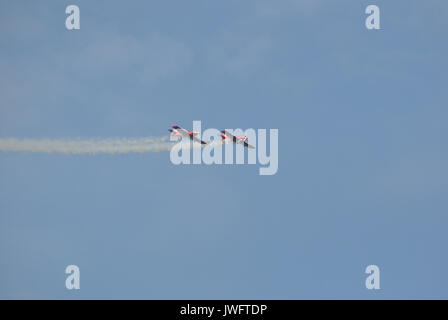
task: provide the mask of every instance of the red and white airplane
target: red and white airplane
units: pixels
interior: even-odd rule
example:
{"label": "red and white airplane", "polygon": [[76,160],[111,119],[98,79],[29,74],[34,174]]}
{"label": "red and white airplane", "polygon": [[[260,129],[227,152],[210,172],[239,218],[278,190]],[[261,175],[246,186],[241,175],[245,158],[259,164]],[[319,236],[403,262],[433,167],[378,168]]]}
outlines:
{"label": "red and white airplane", "polygon": [[253,149],[255,149],[255,147],[247,143],[247,136],[237,136],[233,135],[227,131],[226,130],[222,130],[220,131],[224,134],[220,136],[222,137],[223,142],[231,141],[229,142],[235,143],[242,144],[246,147]]}
{"label": "red and white airplane", "polygon": [[195,136],[199,135],[198,134],[198,132],[190,131],[188,131],[176,125],[172,126],[173,129],[168,129],[169,133],[170,131],[172,135],[182,137],[188,137],[192,140],[198,142],[202,144],[208,144]]}

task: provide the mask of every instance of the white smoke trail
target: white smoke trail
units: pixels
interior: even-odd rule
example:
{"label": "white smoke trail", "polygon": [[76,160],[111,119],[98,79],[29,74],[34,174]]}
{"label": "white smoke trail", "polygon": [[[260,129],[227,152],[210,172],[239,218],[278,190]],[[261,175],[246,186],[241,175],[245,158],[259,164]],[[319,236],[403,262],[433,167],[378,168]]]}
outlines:
{"label": "white smoke trail", "polygon": [[129,138],[106,139],[28,139],[6,138],[0,138],[0,151],[14,152],[58,153],[69,154],[113,154],[136,153],[157,152],[170,151],[173,145],[169,140],[169,137],[149,137],[145,138],[127,139]]}

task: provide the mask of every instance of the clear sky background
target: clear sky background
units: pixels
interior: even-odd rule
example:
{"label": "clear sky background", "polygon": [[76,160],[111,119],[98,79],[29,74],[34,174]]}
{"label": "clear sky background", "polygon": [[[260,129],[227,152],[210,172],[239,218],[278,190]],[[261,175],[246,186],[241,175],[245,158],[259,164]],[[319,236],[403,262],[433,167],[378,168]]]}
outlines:
{"label": "clear sky background", "polygon": [[[0,1],[0,138],[83,138],[166,136],[169,125],[177,124],[190,129],[193,120],[201,120],[204,128],[279,128],[279,170],[275,176],[258,176],[258,165],[218,166],[171,164],[168,152],[118,155],[80,155],[0,153],[0,298],[17,298],[260,299],[344,298],[366,299],[447,298],[448,191],[447,148],[448,2],[441,0],[349,1],[313,0],[154,1]],[[381,31],[370,31],[365,28],[365,8],[372,3],[381,8]],[[65,8],[72,3],[80,6],[81,30],[65,30]],[[65,289],[65,266],[77,264],[81,271],[81,290]],[[380,291],[365,289],[365,268],[372,263],[381,269]]]}

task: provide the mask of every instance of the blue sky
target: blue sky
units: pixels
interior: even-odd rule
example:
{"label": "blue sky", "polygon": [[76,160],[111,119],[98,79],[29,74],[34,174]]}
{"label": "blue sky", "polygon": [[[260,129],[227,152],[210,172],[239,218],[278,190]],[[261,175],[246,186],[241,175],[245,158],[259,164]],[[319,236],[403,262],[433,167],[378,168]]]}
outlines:
{"label": "blue sky", "polygon": [[[448,43],[446,35],[448,8],[446,1],[347,1],[314,0],[254,1],[88,1],[0,1],[0,138],[90,138],[162,136],[172,123],[190,128],[193,120],[201,120],[203,128],[279,128],[279,172],[273,176],[260,176],[256,165],[215,166],[171,165],[168,152],[118,155],[79,155],[0,153],[0,298],[262,299],[355,299],[426,298],[446,299],[448,259],[447,254],[448,154],[446,146]],[[368,31],[364,25],[366,6],[373,3],[381,8],[381,31]],[[65,266],[77,264],[81,271],[81,290],[71,292],[65,288]],[[76,3],[81,10],[81,30],[65,30],[65,6]],[[381,269],[381,291],[366,290],[364,269],[372,263]]]}

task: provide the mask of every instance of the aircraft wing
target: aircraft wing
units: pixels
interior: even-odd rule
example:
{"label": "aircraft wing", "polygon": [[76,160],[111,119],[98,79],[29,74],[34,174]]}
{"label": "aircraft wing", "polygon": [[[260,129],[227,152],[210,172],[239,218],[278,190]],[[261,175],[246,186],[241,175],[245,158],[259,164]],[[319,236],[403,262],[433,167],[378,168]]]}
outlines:
{"label": "aircraft wing", "polygon": [[195,141],[204,145],[204,144],[208,144],[195,136],[191,135],[190,134],[190,139]]}
{"label": "aircraft wing", "polygon": [[246,147],[253,149],[255,149],[255,147],[249,144],[245,141],[238,140],[236,136],[233,135],[225,130],[220,131],[226,136],[231,139],[232,139],[233,143],[241,143]]}
{"label": "aircraft wing", "polygon": [[174,128],[174,129],[181,134],[186,137],[190,137],[190,135],[188,131],[176,125],[172,127]]}
{"label": "aircraft wing", "polygon": [[172,127],[178,131],[182,136],[188,137],[192,140],[202,144],[207,144],[207,143],[198,138],[191,132],[187,131],[187,130],[180,127],[176,125]]}
{"label": "aircraft wing", "polygon": [[220,131],[226,136],[231,139],[233,139],[231,140],[235,143],[237,143],[237,141],[238,141],[236,137],[227,131],[225,130]]}
{"label": "aircraft wing", "polygon": [[251,145],[244,141],[244,146],[252,149],[255,149],[255,147]]}

